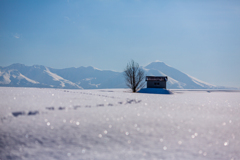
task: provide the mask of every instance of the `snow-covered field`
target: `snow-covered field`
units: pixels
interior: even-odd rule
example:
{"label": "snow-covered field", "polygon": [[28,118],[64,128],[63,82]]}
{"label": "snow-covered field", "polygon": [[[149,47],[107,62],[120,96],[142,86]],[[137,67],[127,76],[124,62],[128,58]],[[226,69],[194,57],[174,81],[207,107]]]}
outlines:
{"label": "snow-covered field", "polygon": [[173,94],[153,94],[131,93],[127,90],[122,89],[88,90],[41,89],[37,88],[10,88],[0,87],[0,160],[88,160],[92,159],[97,160],[111,160],[115,159],[126,160],[154,159],[159,160],[171,159],[182,160],[236,160],[240,159],[240,92],[234,91],[198,91],[172,90]]}

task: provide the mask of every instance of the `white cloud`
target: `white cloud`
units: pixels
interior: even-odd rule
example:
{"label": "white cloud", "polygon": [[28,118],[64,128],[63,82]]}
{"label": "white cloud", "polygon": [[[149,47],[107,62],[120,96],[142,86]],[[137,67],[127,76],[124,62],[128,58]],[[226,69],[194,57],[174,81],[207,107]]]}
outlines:
{"label": "white cloud", "polygon": [[69,17],[65,16],[64,15],[64,19],[69,20],[67,21],[71,21]]}
{"label": "white cloud", "polygon": [[14,33],[14,37],[17,39],[21,38],[20,37],[20,35],[16,33],[15,35]]}

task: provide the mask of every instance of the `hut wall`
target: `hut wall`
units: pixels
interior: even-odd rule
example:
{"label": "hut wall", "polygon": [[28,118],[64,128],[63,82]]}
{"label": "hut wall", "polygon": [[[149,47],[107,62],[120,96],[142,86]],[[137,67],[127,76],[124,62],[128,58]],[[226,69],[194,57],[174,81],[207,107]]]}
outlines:
{"label": "hut wall", "polygon": [[166,81],[147,81],[147,88],[162,88],[166,89]]}

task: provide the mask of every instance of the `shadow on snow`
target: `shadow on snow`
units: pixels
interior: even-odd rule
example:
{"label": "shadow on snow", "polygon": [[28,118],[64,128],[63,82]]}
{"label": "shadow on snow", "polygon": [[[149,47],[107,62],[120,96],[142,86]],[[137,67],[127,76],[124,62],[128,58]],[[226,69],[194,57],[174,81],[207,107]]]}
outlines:
{"label": "shadow on snow", "polygon": [[165,89],[159,88],[144,88],[140,90],[139,89],[138,93],[142,93],[155,94],[172,94],[174,93],[170,91]]}

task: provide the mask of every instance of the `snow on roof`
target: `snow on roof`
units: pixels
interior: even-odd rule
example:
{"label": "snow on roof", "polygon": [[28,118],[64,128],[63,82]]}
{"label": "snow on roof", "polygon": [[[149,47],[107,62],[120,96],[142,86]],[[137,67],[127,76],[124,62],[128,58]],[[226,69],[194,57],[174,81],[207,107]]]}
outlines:
{"label": "snow on roof", "polygon": [[168,79],[168,77],[166,76],[146,76],[146,81],[167,81]]}

